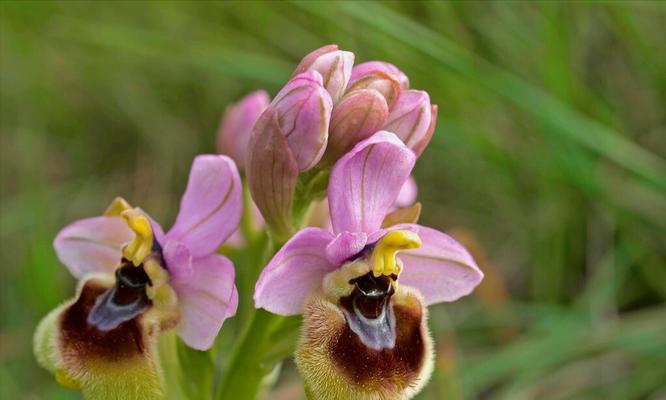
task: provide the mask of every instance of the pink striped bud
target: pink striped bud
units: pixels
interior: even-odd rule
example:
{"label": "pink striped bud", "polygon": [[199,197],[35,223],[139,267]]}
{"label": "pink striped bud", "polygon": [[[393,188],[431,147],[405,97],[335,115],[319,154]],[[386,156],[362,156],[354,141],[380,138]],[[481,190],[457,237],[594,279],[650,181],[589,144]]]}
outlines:
{"label": "pink striped bud", "polygon": [[323,77],[323,85],[330,94],[334,104],[338,102],[343,95],[350,77],[354,60],[354,54],[350,52],[339,50],[337,45],[327,45],[316,50],[305,56],[295,70],[294,75],[309,71],[316,71]]}

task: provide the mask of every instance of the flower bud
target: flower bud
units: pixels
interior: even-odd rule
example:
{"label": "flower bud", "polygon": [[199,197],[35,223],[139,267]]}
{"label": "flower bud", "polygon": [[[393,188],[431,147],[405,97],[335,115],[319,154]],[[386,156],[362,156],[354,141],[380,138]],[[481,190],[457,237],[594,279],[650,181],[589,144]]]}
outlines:
{"label": "flower bud", "polygon": [[360,78],[360,77],[368,75],[374,72],[381,72],[393,76],[396,81],[398,82],[401,89],[405,90],[409,88],[409,79],[402,71],[392,64],[382,61],[369,61],[355,66],[352,71],[352,77],[350,81],[350,84]]}
{"label": "flower bud", "polygon": [[437,107],[430,104],[430,100],[428,95],[425,91],[411,90],[406,90],[402,94],[391,110],[387,121],[383,129],[395,133],[402,141],[418,155],[420,155],[432,136],[435,126],[437,114]]}
{"label": "flower bud", "polygon": [[299,171],[297,163],[280,126],[278,119],[278,111],[270,106],[262,115],[257,122],[248,148],[247,159],[247,178],[251,196],[266,222],[275,235],[288,236],[291,232],[292,209],[295,189]]}
{"label": "flower bud", "polygon": [[329,143],[325,157],[326,161],[332,163],[348,151],[357,143],[367,138],[381,129],[388,117],[389,112],[385,97],[375,89],[360,89],[346,94],[334,109],[331,118],[330,134]]}
{"label": "flower bud", "polygon": [[276,111],[280,129],[287,142],[300,171],[310,170],[321,158],[327,145],[329,124],[332,108],[331,95],[323,88],[321,75],[315,71],[295,75],[276,96],[268,108]]}
{"label": "flower bud", "polygon": [[268,106],[270,102],[270,98],[266,92],[262,90],[258,90],[249,94],[236,103],[229,106],[226,110],[221,121],[217,136],[217,144],[218,152],[222,154],[226,154],[234,160],[241,171],[245,169],[245,159],[247,148],[252,132],[252,128],[261,114]]}
{"label": "flower bud", "polygon": [[393,102],[400,96],[401,91],[409,88],[409,82],[407,76],[396,67],[389,63],[378,61],[372,61],[357,65],[353,69],[347,88],[347,93],[361,89],[374,89],[381,93],[385,98],[390,108]]}
{"label": "flower bud", "polygon": [[337,45],[327,45],[316,50],[304,57],[295,70],[294,75],[309,71],[317,71],[323,78],[323,85],[330,94],[334,103],[338,102],[344,93],[348,82],[350,78],[354,59],[354,54],[350,52],[339,50]]}

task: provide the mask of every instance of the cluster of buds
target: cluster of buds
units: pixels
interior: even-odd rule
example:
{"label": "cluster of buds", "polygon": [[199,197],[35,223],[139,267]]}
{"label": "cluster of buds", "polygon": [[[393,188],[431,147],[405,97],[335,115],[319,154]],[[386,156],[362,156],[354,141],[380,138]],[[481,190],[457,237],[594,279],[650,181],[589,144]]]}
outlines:
{"label": "cluster of buds", "polygon": [[[300,338],[294,355],[309,399],[409,399],[418,393],[432,375],[433,342],[427,328],[427,305],[455,300],[470,293],[484,277],[468,252],[449,235],[418,224],[420,211],[412,169],[434,133],[437,111],[426,92],[409,89],[409,78],[395,66],[378,60],[353,66],[355,55],[330,44],[305,56],[291,78],[272,100],[265,91],[255,91],[225,111],[218,133],[218,151],[227,155],[203,155],[195,158],[174,226],[167,233],[146,213],[118,197],[102,216],[84,219],[65,227],[54,240],[55,253],[79,281],[76,296],[44,317],[35,334],[36,359],[66,387],[81,389],[87,399],[164,399],[164,378],[156,349],[159,335],[174,330],[186,345],[202,352],[212,347],[225,319],[235,315],[239,300],[233,263],[221,253],[223,244],[254,252],[248,243],[267,243],[251,238],[252,231],[270,235],[279,249],[264,267],[253,289],[254,306],[279,315],[304,315]],[[242,187],[246,181],[251,199]]]}
{"label": "cluster of buds", "polygon": [[[299,184],[302,192],[316,185],[312,182],[324,176],[324,182],[318,182],[324,189],[326,173],[336,161],[358,143],[383,130],[394,132],[417,156],[423,151],[433,134],[437,115],[437,105],[431,105],[427,92],[410,89],[408,77],[394,66],[386,62],[372,61],[353,66],[355,55],[329,44],[305,56],[287,83],[258,117],[245,156],[245,166],[249,186],[253,199],[275,235],[285,238],[293,234],[294,210]],[[248,137],[240,139],[237,133],[228,132],[219,141],[223,143],[235,140],[238,145]],[[239,120],[248,117],[232,117]]]}

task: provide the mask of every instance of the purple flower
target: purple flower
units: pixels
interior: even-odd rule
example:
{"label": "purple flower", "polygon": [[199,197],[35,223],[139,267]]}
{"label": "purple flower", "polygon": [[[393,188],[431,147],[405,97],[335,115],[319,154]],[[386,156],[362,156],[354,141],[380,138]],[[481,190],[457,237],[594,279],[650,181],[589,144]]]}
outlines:
{"label": "purple flower", "polygon": [[[407,394],[415,394],[431,372],[430,356],[432,345],[425,326],[426,310],[424,306],[444,301],[453,301],[470,293],[484,276],[468,252],[456,241],[442,232],[418,224],[406,223],[382,228],[383,223],[410,174],[416,159],[415,154],[394,134],[382,131],[359,143],[336,163],[331,173],[328,190],[328,196],[333,232],[319,228],[305,228],[292,237],[265,267],[255,287],[255,306],[282,315],[304,314],[303,330],[296,356],[297,365],[316,399],[334,393],[342,397],[371,398],[378,393],[387,398],[397,398]],[[406,381],[397,371],[414,373]],[[407,338],[403,332],[414,332]]]}
{"label": "purple flower", "polygon": [[248,145],[254,125],[259,117],[268,106],[270,102],[270,97],[264,90],[257,90],[247,95],[236,103],[227,107],[221,121],[217,136],[217,148],[219,153],[227,155],[233,159],[241,172],[245,169],[245,159]]}
{"label": "purple flower", "polygon": [[[242,210],[242,188],[238,172],[232,160],[225,156],[203,155],[195,158],[190,173],[188,184],[180,204],[180,209],[173,227],[165,234],[160,226],[138,208],[132,208],[123,200],[117,200],[104,216],[80,220],[62,229],[54,240],[54,247],[59,258],[76,278],[83,280],[95,275],[118,276],[119,268],[132,267],[128,273],[145,273],[151,282],[145,289],[154,306],[174,307],[177,315],[177,331],[184,342],[192,348],[203,350],[210,348],[225,319],[235,314],[238,298],[234,280],[235,273],[231,261],[215,251],[237,228]],[[125,317],[114,315],[112,307],[104,309],[96,306],[88,317],[88,322],[102,331],[112,330],[125,321]]]}

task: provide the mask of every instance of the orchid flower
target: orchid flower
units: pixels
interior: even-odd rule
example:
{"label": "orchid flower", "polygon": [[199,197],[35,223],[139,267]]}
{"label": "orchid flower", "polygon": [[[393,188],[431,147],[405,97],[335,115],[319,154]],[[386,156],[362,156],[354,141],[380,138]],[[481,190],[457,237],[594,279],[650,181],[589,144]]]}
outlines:
{"label": "orchid flower", "polygon": [[226,156],[204,155],[195,158],[175,223],[167,233],[141,209],[132,207],[123,199],[117,198],[102,216],[80,220],[62,229],[55,239],[54,246],[59,259],[80,282],[76,297],[51,312],[40,324],[35,336],[35,352],[41,365],[55,374],[57,380],[65,386],[82,389],[84,397],[94,399],[158,399],[163,397],[160,371],[156,364],[156,339],[159,333],[174,329],[187,345],[198,350],[205,350],[211,347],[226,318],[233,316],[237,309],[238,296],[234,282],[235,274],[232,262],[215,251],[237,229],[242,209],[242,190],[238,172],[232,160]]}
{"label": "orchid flower", "polygon": [[328,196],[332,230],[310,227],[299,231],[281,248],[264,269],[255,287],[255,306],[280,315],[304,314],[301,336],[295,355],[297,366],[305,381],[306,392],[311,399],[404,399],[414,397],[431,375],[433,344],[426,326],[427,305],[445,301],[454,301],[470,293],[484,276],[468,252],[452,238],[437,230],[413,223],[404,223],[382,227],[415,163],[416,155],[393,133],[381,131],[356,145],[333,166],[329,182]]}

